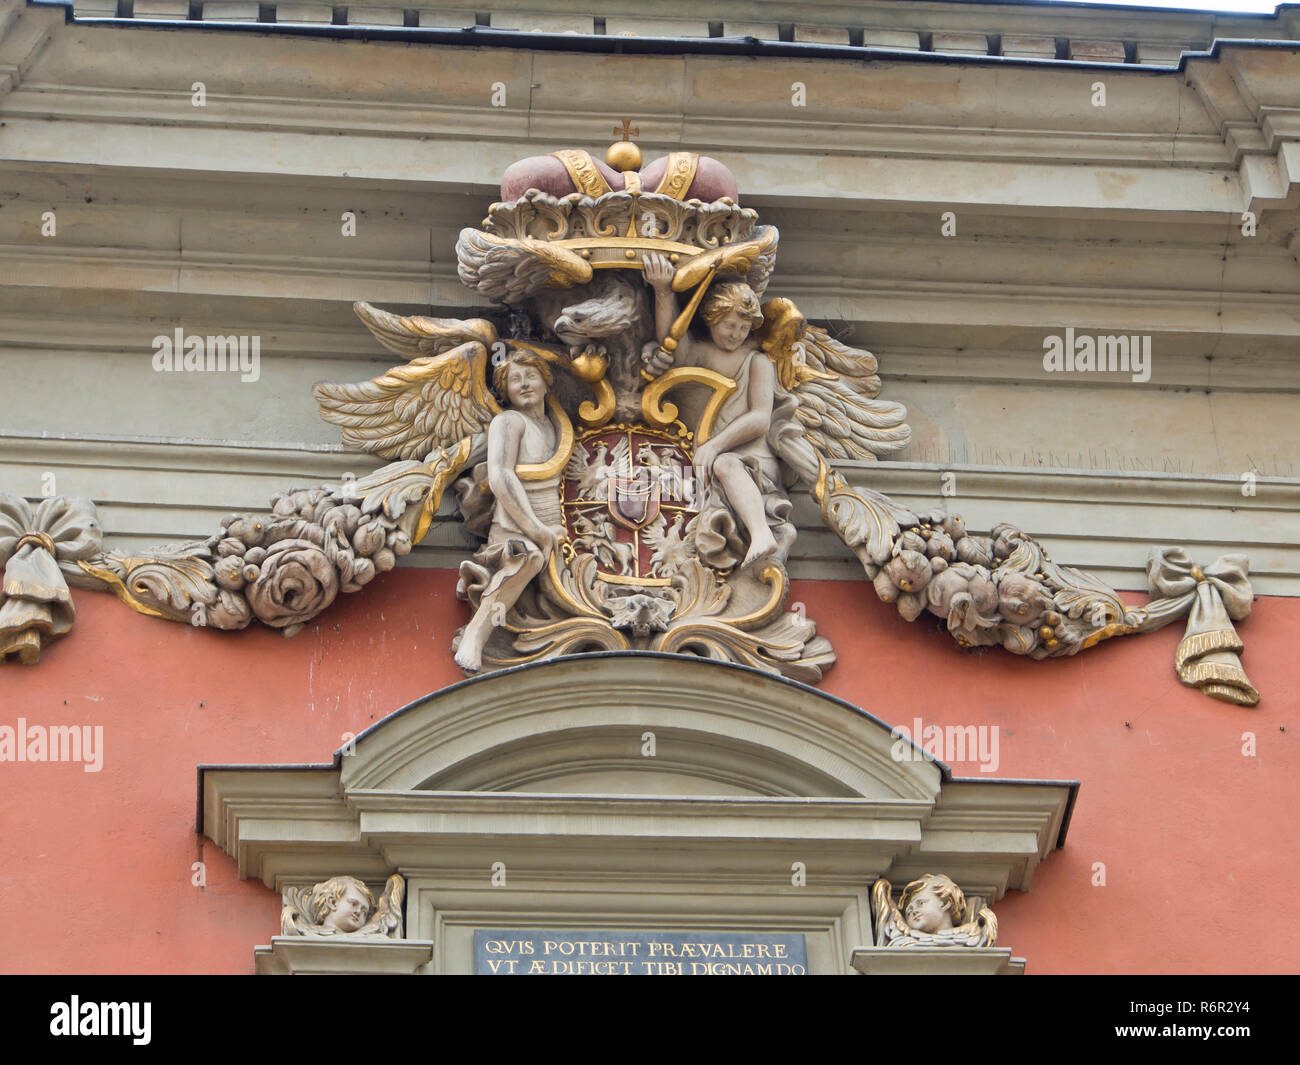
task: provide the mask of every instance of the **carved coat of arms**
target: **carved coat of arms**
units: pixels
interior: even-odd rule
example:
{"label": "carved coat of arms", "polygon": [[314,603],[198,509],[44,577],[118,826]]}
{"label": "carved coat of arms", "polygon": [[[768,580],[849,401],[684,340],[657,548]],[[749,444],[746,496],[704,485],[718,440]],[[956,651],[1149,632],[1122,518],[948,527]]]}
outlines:
{"label": "carved coat of arms", "polygon": [[[777,253],[777,232],[738,204],[734,181],[722,164],[679,152],[662,173],[615,172],[581,153],[563,152],[515,164],[502,193],[520,171],[531,175],[528,190],[493,206],[482,228],[463,230],[457,249],[461,278],[480,294],[511,309],[508,330],[499,333],[490,323],[397,318],[362,303],[357,311],[381,342],[413,361],[364,385],[316,387],[323,415],[343,427],[345,441],[389,458],[411,459],[357,485],[363,493],[407,494],[418,484],[453,481],[466,522],[486,543],[461,569],[460,593],[476,612],[458,638],[457,661],[469,671],[597,648],[689,651],[779,670],[800,679],[817,680],[834,655],[806,615],[784,610],[789,583],[785,562],[795,538],[790,491],[810,489],[831,524],[874,570],[889,559],[896,531],[916,516],[885,498],[850,492],[831,468],[836,458],[870,458],[905,447],[910,435],[902,405],[880,399],[875,359],[810,326],[789,300],[764,298]],[[423,510],[437,506],[436,492],[428,491]]]}
{"label": "carved coat of arms", "polygon": [[74,500],[33,510],[17,497],[0,497],[0,558],[13,571],[0,612],[0,649],[35,662],[41,642],[71,627],[43,589],[63,581],[112,590],[137,611],[234,630],[256,619],[292,634],[341,594],[357,591],[425,536],[449,486],[480,548],[460,568],[459,594],[474,612],[456,639],[455,659],[467,673],[591,650],[679,651],[734,661],[815,683],[835,656],[805,612],[786,609],[793,495],[808,493],[827,526],[854,552],[878,595],[909,621],[930,613],[965,647],[994,646],[1039,659],[1073,654],[1114,636],[1150,631],[1185,615],[1190,621],[1176,661],[1180,678],[1221,699],[1251,705],[1259,699],[1236,658],[1242,646],[1230,623],[1250,612],[1246,559],[1232,555],[1201,569],[1177,549],[1154,552],[1148,568],[1151,602],[1134,608],[1094,577],[1054,563],[1037,542],[1006,523],[980,535],[943,508],[920,514],[869,488],[850,488],[835,466],[845,460],[873,461],[908,445],[904,406],[882,398],[876,358],[811,325],[789,299],[768,295],[779,235],[740,203],[735,178],[719,161],[679,151],[640,169],[640,151],[626,142],[611,149],[612,167],[576,150],[525,159],[509,168],[486,220],[462,231],[456,249],[461,280],[500,312],[495,321],[400,317],[360,302],[356,313],[379,341],[406,361],[368,382],[315,386],[321,416],[340,427],[345,444],[391,461],[357,482],[282,493],[267,516],[231,515],[209,539],[140,556],[101,551],[90,504]]}

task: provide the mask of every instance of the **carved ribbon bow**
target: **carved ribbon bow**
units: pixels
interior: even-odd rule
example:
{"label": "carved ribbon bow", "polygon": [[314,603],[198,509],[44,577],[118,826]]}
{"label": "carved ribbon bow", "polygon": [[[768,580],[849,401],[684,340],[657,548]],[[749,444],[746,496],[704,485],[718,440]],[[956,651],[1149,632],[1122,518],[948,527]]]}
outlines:
{"label": "carved ribbon bow", "polygon": [[36,664],[44,644],[70,631],[76,616],[67,578],[78,584],[86,583],[75,561],[99,555],[103,541],[94,506],[88,500],[59,497],[46,498],[33,510],[24,498],[8,493],[0,493],[0,565],[3,569],[3,589],[0,593],[0,662],[14,656],[25,665]]}
{"label": "carved ribbon bow", "polygon": [[1175,667],[1182,683],[1199,688],[1211,697],[1240,705],[1255,706],[1261,697],[1244,672],[1238,657],[1244,646],[1231,623],[1249,616],[1254,594],[1247,576],[1249,561],[1244,555],[1224,555],[1206,568],[1194,564],[1182,548],[1153,549],[1148,564],[1148,580],[1151,596],[1168,601],[1161,605],[1177,616],[1188,609],[1188,627],[1176,651]]}

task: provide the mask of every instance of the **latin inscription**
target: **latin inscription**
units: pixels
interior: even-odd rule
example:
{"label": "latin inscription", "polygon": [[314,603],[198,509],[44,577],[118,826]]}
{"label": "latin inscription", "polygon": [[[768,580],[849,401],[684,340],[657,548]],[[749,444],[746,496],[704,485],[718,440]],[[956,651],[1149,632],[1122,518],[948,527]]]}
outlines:
{"label": "latin inscription", "polygon": [[722,933],[615,931],[609,930],[559,931],[476,929],[475,934],[475,973],[494,975],[807,975],[807,959],[803,935],[756,933]]}

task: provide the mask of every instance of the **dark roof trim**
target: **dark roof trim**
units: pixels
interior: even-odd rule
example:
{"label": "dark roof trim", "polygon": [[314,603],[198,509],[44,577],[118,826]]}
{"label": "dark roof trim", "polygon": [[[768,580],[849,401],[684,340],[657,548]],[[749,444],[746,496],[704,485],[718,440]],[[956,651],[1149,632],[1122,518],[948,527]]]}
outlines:
{"label": "dark roof trim", "polygon": [[682,38],[533,33],[479,26],[463,29],[391,27],[103,18],[80,18],[73,15],[72,0],[27,0],[28,6],[64,7],[66,23],[114,28],[143,28],[183,32],[205,29],[213,31],[350,40],[376,41],[599,54],[708,55],[753,58],[787,58],[817,60],[886,61],[1002,65],[1157,74],[1183,70],[1189,58],[1217,57],[1222,45],[1291,49],[1300,48],[1300,41],[1216,38],[1208,51],[1182,53],[1176,66],[954,54],[882,48],[767,41],[752,37]]}

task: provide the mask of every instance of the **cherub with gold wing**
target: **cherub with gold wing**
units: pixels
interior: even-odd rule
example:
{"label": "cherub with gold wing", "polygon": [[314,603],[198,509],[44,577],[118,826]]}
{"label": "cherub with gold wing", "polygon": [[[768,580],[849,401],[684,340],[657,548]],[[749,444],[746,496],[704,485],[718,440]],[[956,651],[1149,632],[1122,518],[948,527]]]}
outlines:
{"label": "cherub with gold wing", "polygon": [[911,436],[904,405],[878,398],[881,386],[875,355],[843,344],[818,327],[810,326],[794,304],[785,298],[774,298],[763,303],[763,324],[757,336],[761,347],[775,363],[779,385],[798,400],[793,420],[773,441],[774,449],[801,480],[812,481],[814,497],[827,523],[857,555],[870,576],[890,558],[901,523],[915,523],[916,516],[884,494],[865,488],[853,490],[832,467],[833,459],[870,460],[906,448]]}
{"label": "cherub with gold wing", "polygon": [[[533,344],[498,340],[495,328],[485,320],[449,321],[414,316],[401,318],[359,303],[356,311],[378,339],[391,350],[411,357],[411,362],[369,382],[353,385],[318,384],[314,392],[325,419],[343,426],[345,444],[398,460],[355,484],[365,513],[382,506],[398,518],[413,501],[423,499],[418,519],[410,530],[414,542],[422,538],[439,504],[443,488],[468,464],[477,463],[473,479],[462,483],[461,504],[470,530],[485,534],[488,541],[471,560],[462,564],[458,592],[476,611],[457,642],[456,662],[469,673],[479,670],[486,641],[565,537],[560,502],[560,482],[573,446],[573,427],[551,393],[555,381],[550,364],[562,361],[559,355]],[[504,410],[487,388],[485,376],[489,350],[493,348],[494,387],[510,404]]]}
{"label": "cherub with gold wing", "polygon": [[845,347],[820,329],[811,328],[790,300],[772,299],[763,304],[749,282],[723,278],[710,284],[697,305],[708,339],[686,333],[673,291],[681,286],[678,273],[662,254],[644,256],[644,273],[655,294],[656,332],[668,339],[657,353],[648,347],[643,357],[651,372],[662,373],[671,365],[702,368],[734,383],[717,410],[709,437],[695,450],[695,463],[707,483],[696,534],[701,558],[718,568],[753,563],[772,555],[784,559],[796,535],[785,490],[798,480],[810,484],[828,522],[868,566],[887,562],[900,522],[913,516],[878,492],[853,493],[831,468],[831,460],[870,458],[903,448],[911,437],[902,405],[876,399],[880,385],[874,356]]}
{"label": "cherub with gold wing", "polygon": [[410,361],[371,380],[356,384],[319,383],[312,390],[323,419],[342,428],[342,440],[350,447],[395,461],[348,487],[361,498],[361,511],[369,514],[381,508],[392,518],[399,519],[414,543],[423,538],[440,503],[444,489],[464,467],[486,455],[488,425],[502,409],[486,384],[490,349],[499,342],[496,327],[484,319],[448,320],[417,316],[400,317],[359,302],[353,308],[381,344]]}
{"label": "cherub with gold wing", "polygon": [[290,888],[284,891],[281,924],[281,934],[312,936],[381,936],[401,939],[403,932],[402,907],[405,885],[402,875],[394,874],[388,880],[377,902],[369,888],[359,879],[349,876],[337,876],[308,888]]}
{"label": "cherub with gold wing", "polygon": [[891,882],[882,878],[873,885],[872,900],[876,931],[876,947],[948,946],[987,947],[995,945],[998,929],[997,918],[979,899],[967,900],[961,889],[947,876],[928,873],[905,886],[898,905],[893,904]]}

